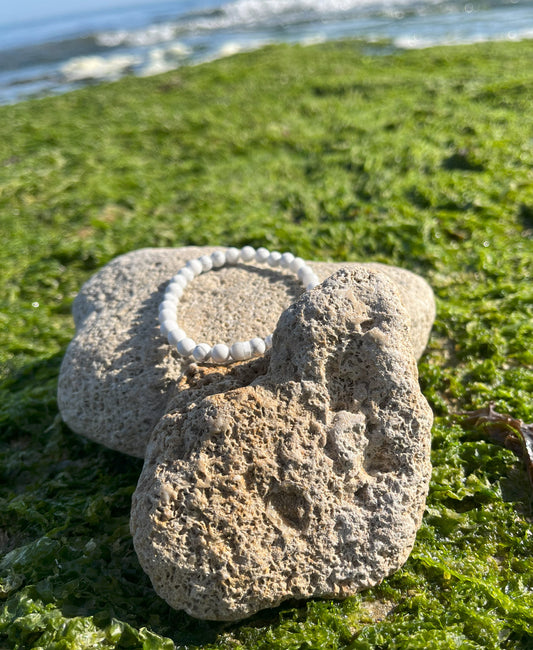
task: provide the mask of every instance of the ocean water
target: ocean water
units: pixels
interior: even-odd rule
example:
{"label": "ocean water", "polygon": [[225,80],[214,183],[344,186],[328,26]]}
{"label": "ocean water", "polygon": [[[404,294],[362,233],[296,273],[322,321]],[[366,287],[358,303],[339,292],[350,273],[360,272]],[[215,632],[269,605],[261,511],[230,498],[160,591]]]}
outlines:
{"label": "ocean water", "polygon": [[440,44],[468,43],[489,40],[514,40],[533,38],[533,0],[213,0],[139,1],[131,6],[84,12],[73,10],[70,14],[0,25],[0,104],[14,103],[31,97],[61,93],[88,84],[117,79],[128,74],[143,76],[152,75],[186,65],[199,63],[277,42],[298,42],[304,44],[347,37],[357,37],[371,42],[386,40],[395,48],[417,48]]}

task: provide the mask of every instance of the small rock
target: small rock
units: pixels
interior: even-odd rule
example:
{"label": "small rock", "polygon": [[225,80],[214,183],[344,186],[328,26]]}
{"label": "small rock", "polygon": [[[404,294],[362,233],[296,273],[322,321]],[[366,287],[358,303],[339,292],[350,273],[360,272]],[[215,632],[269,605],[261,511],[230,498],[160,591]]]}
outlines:
{"label": "small rock", "polygon": [[[116,258],[97,273],[84,285],[74,303],[73,313],[77,331],[66,352],[59,376],[58,403],[63,419],[73,431],[123,453],[144,458],[145,448],[152,430],[184,385],[178,382],[189,365],[168,344],[159,331],[157,316],[164,289],[175,272],[189,260],[211,253],[217,249],[210,247],[189,247],[177,249],[142,249]],[[231,344],[258,336],[263,337],[273,331],[280,315],[301,293],[301,286],[289,271],[238,264],[200,275],[188,286],[180,303],[179,323],[196,342]],[[381,271],[393,280],[410,316],[411,337],[416,356],[421,356],[427,342],[435,314],[434,298],[430,287],[421,277],[405,270],[380,264],[330,263],[309,262],[310,266],[322,281],[340,268],[367,268]],[[233,368],[218,368],[216,376],[222,381],[225,374],[234,372]]]}
{"label": "small rock", "polygon": [[[237,620],[290,598],[316,597],[341,598],[376,584],[403,564],[410,552],[421,521],[430,474],[430,432],[433,415],[419,389],[416,362],[412,351],[408,316],[391,281],[383,274],[362,267],[340,270],[315,289],[299,298],[282,315],[274,334],[271,357],[236,367],[218,380],[211,369],[175,399],[175,408],[161,419],[147,447],[143,471],[133,499],[131,526],[137,556],[159,595],[173,607],[203,619]],[[217,381],[225,385],[217,392]]]}

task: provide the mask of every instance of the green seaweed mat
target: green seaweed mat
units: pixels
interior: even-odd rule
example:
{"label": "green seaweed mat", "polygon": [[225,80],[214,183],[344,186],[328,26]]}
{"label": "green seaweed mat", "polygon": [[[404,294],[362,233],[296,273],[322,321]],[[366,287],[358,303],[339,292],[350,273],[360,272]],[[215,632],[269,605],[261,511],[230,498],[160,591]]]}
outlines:
{"label": "green seaweed mat", "polygon": [[[308,47],[277,46],[148,79],[128,79],[0,109],[0,304],[0,477],[0,647],[64,650],[87,648],[203,648],[298,649],[533,648],[532,490],[522,461],[509,450],[488,440],[480,429],[462,427],[455,414],[494,402],[496,410],[532,422],[533,354],[533,41],[393,52],[382,46],[347,42]],[[60,360],[73,333],[70,305],[82,282],[114,256],[141,247],[215,244],[240,246],[246,243],[295,252],[308,259],[377,261],[395,264],[425,275],[437,293],[438,315],[426,354],[419,363],[421,385],[435,413],[432,480],[426,513],[412,554],[405,567],[378,586],[343,602],[315,601],[286,604],[238,624],[203,623],[171,609],[155,595],[134,554],[128,528],[129,505],[142,462],[101,448],[70,432],[58,416],[55,393]]]}

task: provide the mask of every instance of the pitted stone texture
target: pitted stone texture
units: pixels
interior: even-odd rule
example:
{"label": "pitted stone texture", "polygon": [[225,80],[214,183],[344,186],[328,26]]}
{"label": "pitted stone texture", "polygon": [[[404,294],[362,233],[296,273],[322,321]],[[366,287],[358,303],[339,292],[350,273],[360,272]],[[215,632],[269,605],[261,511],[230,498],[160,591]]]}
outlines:
{"label": "pitted stone texture", "polygon": [[[64,420],[72,430],[106,446],[142,458],[151,431],[179,390],[177,384],[188,364],[168,344],[160,334],[157,320],[158,306],[169,279],[186,261],[214,251],[212,247],[188,247],[179,249],[143,249],[118,257],[102,269],[83,286],[72,307],[77,332],[68,348],[61,367],[58,391],[58,404]],[[196,278],[186,289],[180,305],[178,317],[181,326],[196,342],[233,342],[266,335],[273,331],[280,314],[301,292],[301,287],[291,273],[282,270],[238,265],[209,272]],[[394,281],[411,318],[411,336],[416,355],[420,357],[426,344],[435,314],[433,293],[425,281],[409,271],[378,264],[343,264],[310,262],[321,281],[342,267],[379,269]],[[217,377],[221,379],[231,370],[220,368]]]}
{"label": "pitted stone texture", "polygon": [[284,311],[275,332],[271,358],[254,362],[263,365],[256,379],[246,386],[213,394],[209,373],[190,389],[189,398],[163,417],[153,433],[133,501],[131,526],[136,552],[156,591],[172,606],[204,619],[237,620],[289,598],[324,597],[340,598],[378,583],[407,560],[421,521],[430,474],[430,432],[433,416],[418,386],[417,367],[410,340],[408,317],[391,282],[381,273],[361,268],[340,271]]}

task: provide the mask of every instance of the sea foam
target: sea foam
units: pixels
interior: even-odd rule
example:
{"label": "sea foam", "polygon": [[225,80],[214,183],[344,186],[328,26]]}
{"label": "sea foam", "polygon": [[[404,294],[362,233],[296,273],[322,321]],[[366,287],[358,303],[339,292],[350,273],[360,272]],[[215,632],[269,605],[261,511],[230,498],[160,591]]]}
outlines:
{"label": "sea foam", "polygon": [[0,104],[13,102],[34,95],[62,92],[93,81],[117,79],[126,74],[153,75],[187,64],[197,64],[276,42],[305,43],[351,37],[370,42],[387,42],[399,49],[420,48],[438,44],[470,43],[485,40],[517,40],[533,37],[533,0],[371,0],[189,0],[180,4],[164,0],[138,0],[134,6],[109,8],[83,14],[75,12],[43,21],[31,20],[19,25],[0,25]]}
{"label": "sea foam", "polygon": [[105,80],[114,80],[119,78],[129,71],[133,71],[134,67],[142,63],[142,58],[134,55],[117,55],[106,57],[96,56],[77,57],[70,60],[61,66],[61,71],[66,81],[71,82],[94,79]]}

